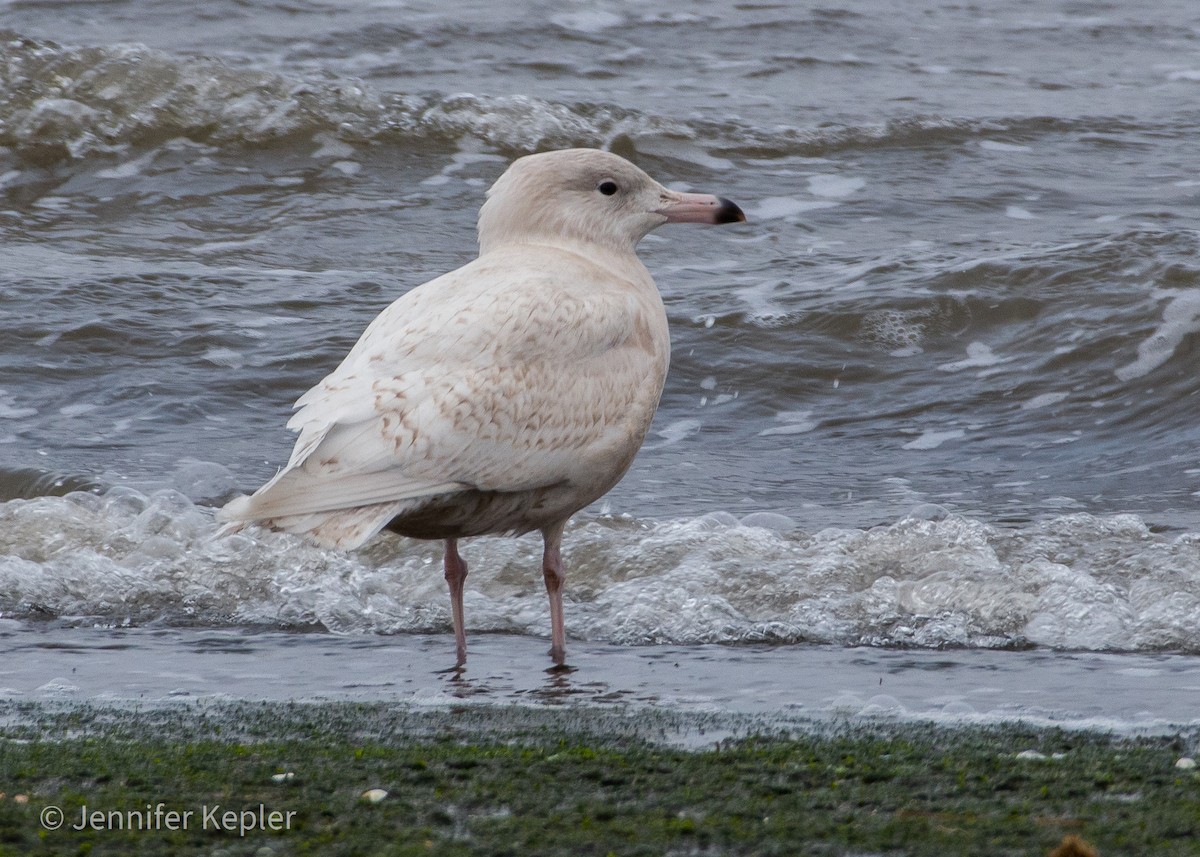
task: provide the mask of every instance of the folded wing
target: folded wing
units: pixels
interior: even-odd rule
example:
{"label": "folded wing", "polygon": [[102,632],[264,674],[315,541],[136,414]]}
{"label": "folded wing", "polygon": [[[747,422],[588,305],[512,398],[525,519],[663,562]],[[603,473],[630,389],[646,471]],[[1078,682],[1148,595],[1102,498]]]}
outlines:
{"label": "folded wing", "polygon": [[287,466],[253,495],[232,500],[219,514],[229,522],[261,521],[342,548],[361,544],[394,517],[433,498],[468,490],[505,492],[533,490],[575,479],[581,469],[640,442],[645,426],[636,424],[648,387],[665,368],[665,318],[662,338],[646,335],[655,322],[637,295],[613,286],[610,276],[570,254],[539,266],[525,252],[518,261],[491,255],[413,290],[379,314],[338,368],[297,401],[298,410],[288,425],[300,434]]}

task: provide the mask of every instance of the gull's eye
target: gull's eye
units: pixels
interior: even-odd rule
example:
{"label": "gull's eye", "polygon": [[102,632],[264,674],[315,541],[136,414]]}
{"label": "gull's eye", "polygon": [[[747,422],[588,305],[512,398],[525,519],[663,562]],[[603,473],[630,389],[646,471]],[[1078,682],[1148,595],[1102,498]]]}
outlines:
{"label": "gull's eye", "polygon": [[617,184],[610,180],[604,180],[597,186],[597,190],[604,195],[609,196],[616,194],[619,189]]}

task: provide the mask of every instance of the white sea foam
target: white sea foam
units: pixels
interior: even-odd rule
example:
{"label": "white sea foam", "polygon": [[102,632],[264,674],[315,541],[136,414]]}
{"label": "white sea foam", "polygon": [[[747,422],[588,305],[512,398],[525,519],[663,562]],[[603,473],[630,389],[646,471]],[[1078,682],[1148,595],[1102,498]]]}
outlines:
{"label": "white sea foam", "polygon": [[766,220],[794,218],[805,212],[835,207],[839,204],[829,200],[801,200],[790,197],[768,197],[761,200],[751,211],[751,216],[756,220]]}
{"label": "white sea foam", "polygon": [[942,431],[925,431],[916,439],[904,444],[902,448],[910,450],[928,450],[937,448],[947,441],[961,439],[967,434],[964,429],[951,429]]}
{"label": "white sea foam", "polygon": [[313,136],[313,142],[319,146],[312,154],[313,159],[345,159],[351,157],[354,153],[354,149],[329,132],[319,132]]}
{"label": "white sea foam", "polygon": [[927,330],[935,321],[933,313],[928,310],[907,311],[895,309],[881,309],[867,312],[861,322],[860,334],[863,338],[881,345],[891,347],[893,356],[910,356],[921,353]]}
{"label": "white sea foam", "polygon": [[1010,358],[1003,358],[995,354],[991,347],[981,342],[972,342],[967,347],[967,357],[962,360],[942,364],[937,367],[943,371],[954,372],[972,368],[988,368],[1007,361]]}
{"label": "white sea foam", "polygon": [[202,359],[214,364],[231,368],[241,368],[245,363],[245,359],[243,355],[235,350],[223,347],[214,347],[209,349],[202,355]]}
{"label": "white sea foam", "polygon": [[[620,644],[814,641],[848,644],[998,647],[1030,642],[1061,649],[1200,651],[1200,534],[1155,535],[1135,516],[1062,515],[1012,530],[957,515],[914,515],[882,527],[803,532],[803,517],[716,514],[659,522],[582,517],[568,529],[564,558],[568,571],[568,628],[577,637]],[[0,607],[6,615],[54,614],[116,625],[154,621],[220,626],[233,624],[314,625],[350,633],[445,631],[450,618],[437,545],[386,536],[352,555],[322,550],[289,536],[253,530],[217,539],[210,512],[172,489],[147,495],[118,487],[101,496],[84,493],[0,504]],[[549,625],[540,569],[540,541],[531,537],[470,539],[462,547],[472,566],[465,603],[469,628],[544,635]]]}
{"label": "white sea foam", "polygon": [[667,445],[676,443],[698,432],[702,425],[700,420],[693,418],[684,418],[669,423],[655,432],[662,440],[656,445]]}
{"label": "white sea foam", "polygon": [[815,196],[839,199],[850,196],[866,187],[866,180],[858,177],[849,177],[837,175],[816,175],[808,178],[809,191]]}
{"label": "white sea foam", "polygon": [[1200,331],[1200,294],[1193,292],[1183,292],[1172,298],[1164,307],[1161,324],[1138,347],[1138,356],[1134,361],[1119,368],[1114,372],[1119,380],[1128,381],[1144,376],[1168,361],[1187,335]]}
{"label": "white sea foam", "polygon": [[157,151],[153,151],[139,157],[129,160],[114,167],[99,170],[94,174],[100,178],[124,179],[140,174],[151,163],[157,155]]}
{"label": "white sea foam", "polygon": [[454,176],[472,165],[479,163],[503,163],[504,159],[496,155],[464,151],[450,155],[450,162],[437,174],[422,180],[421,184],[429,186],[441,185],[450,182]]}
{"label": "white sea foam", "polygon": [[990,151],[1001,152],[1027,152],[1031,151],[1031,147],[1022,145],[1010,144],[992,140],[983,140],[979,142],[980,148]]}
{"label": "white sea foam", "polygon": [[594,33],[619,26],[625,22],[625,18],[615,13],[599,10],[589,10],[587,11],[571,12],[552,15],[549,20],[554,24],[565,29],[587,33]]}
{"label": "white sea foam", "polygon": [[812,418],[813,410],[804,410],[800,411],[789,411],[776,414],[776,420],[782,424],[769,427],[759,432],[760,436],[797,434],[810,432],[820,424],[820,420]]}
{"label": "white sea foam", "polygon": [[1024,410],[1034,410],[1060,403],[1069,397],[1069,394],[1064,392],[1049,393],[1041,394],[1023,403],[1020,407]]}
{"label": "white sea foam", "polygon": [[1038,219],[1036,215],[1021,206],[1011,205],[1006,207],[1005,215],[1011,219],[1026,220]]}
{"label": "white sea foam", "polygon": [[768,279],[745,287],[736,289],[734,294],[747,305],[750,316],[758,323],[768,326],[785,321],[789,316],[789,310],[777,303],[776,296],[781,294],[786,295],[790,291],[788,282],[774,279]]}

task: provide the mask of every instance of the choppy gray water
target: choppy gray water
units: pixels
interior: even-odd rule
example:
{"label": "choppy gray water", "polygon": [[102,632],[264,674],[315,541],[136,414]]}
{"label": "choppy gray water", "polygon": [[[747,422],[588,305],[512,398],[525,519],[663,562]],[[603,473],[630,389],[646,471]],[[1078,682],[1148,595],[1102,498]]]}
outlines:
{"label": "choppy gray water", "polygon": [[[859,0],[803,9],[788,4],[666,3],[205,3],[144,0],[125,4],[6,2],[0,10],[0,392],[0,612],[79,625],[283,626],[374,633],[446,631],[449,611],[433,547],[391,538],[346,556],[266,533],[214,541],[209,505],[272,474],[291,448],[283,423],[295,398],[334,366],[373,315],[403,291],[474,256],[474,218],[484,190],[512,157],[536,149],[583,145],[613,148],[669,184],[717,192],[744,205],[752,222],[727,230],[661,229],[642,246],[666,299],[674,343],[672,371],[652,436],[627,478],[601,505],[578,515],[567,540],[569,634],[603,644],[756,642],[1200,653],[1200,157],[1200,9],[1193,3],[994,3],[985,8]],[[548,624],[533,540],[472,541],[468,628],[545,634]]]}

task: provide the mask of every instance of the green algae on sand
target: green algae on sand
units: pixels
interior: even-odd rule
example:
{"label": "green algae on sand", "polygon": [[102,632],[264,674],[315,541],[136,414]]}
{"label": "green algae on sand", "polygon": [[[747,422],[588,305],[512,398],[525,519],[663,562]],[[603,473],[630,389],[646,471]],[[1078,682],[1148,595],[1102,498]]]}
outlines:
{"label": "green algae on sand", "polygon": [[1200,837],[1200,773],[1175,763],[1195,749],[1195,735],[1124,737],[1012,725],[953,728],[883,722],[827,724],[804,732],[743,728],[743,733],[697,749],[659,740],[685,723],[664,724],[654,713],[475,705],[434,709],[360,703],[183,705],[138,708],[0,703],[0,854],[175,854],[179,855],[394,854],[498,855],[1045,854],[1067,834],[1077,834],[1107,854],[1195,855]]}

